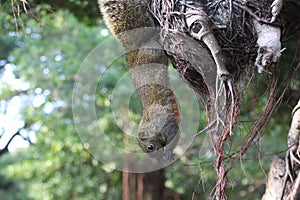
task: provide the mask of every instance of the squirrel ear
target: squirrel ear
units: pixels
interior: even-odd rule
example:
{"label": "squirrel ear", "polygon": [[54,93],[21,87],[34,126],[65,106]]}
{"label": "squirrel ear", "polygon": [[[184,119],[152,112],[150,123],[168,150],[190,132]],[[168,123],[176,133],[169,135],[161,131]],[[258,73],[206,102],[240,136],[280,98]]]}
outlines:
{"label": "squirrel ear", "polygon": [[140,132],[138,133],[138,137],[140,140],[144,140],[148,138],[148,136],[144,133],[146,132]]}

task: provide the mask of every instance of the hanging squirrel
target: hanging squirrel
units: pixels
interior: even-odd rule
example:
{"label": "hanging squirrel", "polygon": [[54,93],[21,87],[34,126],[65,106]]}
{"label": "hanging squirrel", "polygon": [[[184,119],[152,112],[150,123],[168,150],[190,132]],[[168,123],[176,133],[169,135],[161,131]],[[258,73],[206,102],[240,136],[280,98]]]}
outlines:
{"label": "hanging squirrel", "polygon": [[[179,140],[179,112],[175,97],[170,87],[167,69],[168,67],[168,60],[163,50],[156,48],[149,48],[149,46],[159,46],[157,41],[158,33],[155,29],[154,23],[148,9],[146,0],[99,0],[100,8],[105,22],[113,34],[125,48],[127,52],[127,62],[129,67],[130,75],[137,90],[139,96],[142,103],[143,111],[142,117],[138,129],[137,138],[139,145],[144,152],[158,159],[171,159],[174,155],[172,152]],[[150,29],[139,30],[144,27],[154,27]]]}

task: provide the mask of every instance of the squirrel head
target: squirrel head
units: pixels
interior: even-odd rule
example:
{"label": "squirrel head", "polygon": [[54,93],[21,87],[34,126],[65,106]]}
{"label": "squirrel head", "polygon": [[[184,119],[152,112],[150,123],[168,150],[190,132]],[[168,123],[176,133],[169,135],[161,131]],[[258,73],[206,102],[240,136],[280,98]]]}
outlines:
{"label": "squirrel head", "polygon": [[162,106],[161,106],[148,110],[144,111],[142,119],[139,128],[137,136],[138,143],[142,150],[150,156],[159,160],[167,159],[168,160],[173,160],[174,156],[173,151],[176,146],[178,142],[180,133],[179,132],[179,128],[175,118],[173,114],[166,109],[162,109]]}

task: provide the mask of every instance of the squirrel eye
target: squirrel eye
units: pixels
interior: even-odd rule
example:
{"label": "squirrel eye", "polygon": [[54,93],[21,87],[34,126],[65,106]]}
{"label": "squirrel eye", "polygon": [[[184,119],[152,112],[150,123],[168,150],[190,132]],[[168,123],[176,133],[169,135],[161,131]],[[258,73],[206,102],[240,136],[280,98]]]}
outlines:
{"label": "squirrel eye", "polygon": [[149,144],[147,147],[147,150],[150,152],[154,151],[154,145],[153,144]]}

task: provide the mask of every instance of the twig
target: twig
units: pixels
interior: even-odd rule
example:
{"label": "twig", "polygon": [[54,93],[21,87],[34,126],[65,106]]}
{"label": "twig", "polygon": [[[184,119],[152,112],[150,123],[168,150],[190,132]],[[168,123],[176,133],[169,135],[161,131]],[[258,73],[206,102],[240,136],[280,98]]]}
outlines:
{"label": "twig", "polygon": [[271,24],[270,22],[259,17],[252,12],[249,8],[238,3],[234,1],[233,0],[233,4],[240,8],[244,10],[253,17],[256,21],[267,24]]}
{"label": "twig", "polygon": [[235,104],[235,97],[234,93],[232,80],[231,79],[227,81],[227,85],[228,85],[231,96],[231,104],[230,119],[229,125],[230,131],[229,135],[230,135],[234,134],[232,132],[234,117],[233,119],[234,112],[235,108],[234,110]]}
{"label": "twig", "polygon": [[209,129],[213,126],[214,126],[217,120],[213,120],[210,124],[205,127],[204,129],[192,136],[192,138],[194,138],[198,136]]}
{"label": "twig", "polygon": [[16,28],[16,32],[18,33],[18,24],[16,15],[15,11],[14,0],[11,0],[11,4],[12,12],[15,24]]}

